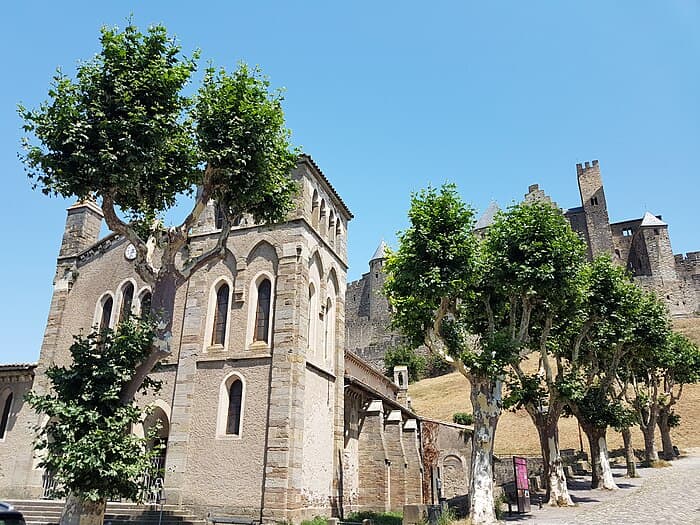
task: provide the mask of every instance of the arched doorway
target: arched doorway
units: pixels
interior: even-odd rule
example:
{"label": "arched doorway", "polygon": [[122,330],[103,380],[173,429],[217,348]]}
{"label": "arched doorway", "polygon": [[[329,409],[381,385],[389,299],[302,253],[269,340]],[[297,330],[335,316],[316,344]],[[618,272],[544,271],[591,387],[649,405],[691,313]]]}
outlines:
{"label": "arched doorway", "polygon": [[144,435],[147,439],[147,448],[151,451],[156,451],[156,455],[152,459],[150,468],[144,473],[145,479],[146,494],[144,499],[149,502],[155,503],[159,502],[162,496],[162,490],[164,485],[165,465],[169,432],[169,423],[168,416],[162,407],[156,405],[152,409],[143,422],[143,427]]}

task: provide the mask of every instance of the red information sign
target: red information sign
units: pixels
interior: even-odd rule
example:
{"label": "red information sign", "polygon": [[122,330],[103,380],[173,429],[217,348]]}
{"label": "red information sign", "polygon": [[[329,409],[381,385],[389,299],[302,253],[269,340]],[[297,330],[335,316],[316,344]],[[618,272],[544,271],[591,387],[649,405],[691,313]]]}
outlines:
{"label": "red information sign", "polygon": [[514,455],[513,460],[516,490],[517,495],[518,513],[530,512],[530,502],[529,485],[527,463],[527,459],[522,457],[515,457]]}

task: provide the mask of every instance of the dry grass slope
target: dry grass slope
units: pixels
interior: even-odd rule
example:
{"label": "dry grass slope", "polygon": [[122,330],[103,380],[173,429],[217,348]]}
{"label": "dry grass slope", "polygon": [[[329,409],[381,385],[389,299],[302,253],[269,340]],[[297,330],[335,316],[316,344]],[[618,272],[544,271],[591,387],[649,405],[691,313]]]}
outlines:
{"label": "dry grass slope", "polygon": [[[469,399],[469,385],[466,379],[457,372],[441,377],[424,380],[409,386],[409,392],[413,406],[417,413],[431,418],[448,421],[452,421],[452,415],[457,412],[471,412],[471,405]],[[506,412],[501,417],[496,435],[496,454],[539,454],[539,444],[535,428],[526,412],[521,410],[517,412]],[[682,418],[680,427],[673,430],[673,436],[677,445],[681,448],[700,446],[700,385],[685,386],[682,398],[677,405],[677,411]],[[560,422],[560,438],[561,448],[580,448],[578,426],[574,418],[563,418]],[[700,345],[700,318],[676,320],[674,327],[687,335]],[[609,448],[614,449],[622,447],[622,439],[620,434],[611,430],[608,434]],[[642,433],[636,428],[633,432],[635,448],[643,448]],[[588,449],[584,434],[584,449]]]}

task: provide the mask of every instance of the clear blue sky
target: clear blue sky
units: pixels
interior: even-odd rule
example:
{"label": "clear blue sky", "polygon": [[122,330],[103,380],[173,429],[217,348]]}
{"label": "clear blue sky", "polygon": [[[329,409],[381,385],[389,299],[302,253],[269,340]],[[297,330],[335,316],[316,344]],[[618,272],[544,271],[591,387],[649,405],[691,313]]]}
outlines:
{"label": "clear blue sky", "polygon": [[695,0],[564,1],[442,2],[312,1],[202,2],[167,1],[57,2],[22,1],[3,4],[0,41],[3,51],[0,88],[0,168],[5,186],[0,207],[3,243],[0,313],[0,362],[37,360],[51,295],[51,286],[67,203],[32,192],[17,157],[21,132],[15,108],[18,101],[33,107],[45,99],[51,75],[58,65],[70,73],[79,59],[89,59],[98,49],[98,28],[103,24],[123,26],[130,12],[140,27],[162,21],[187,49],[201,48],[204,59],[232,69],[240,59],[261,66],[275,85],[287,88],[285,110],[295,143],[313,156],[356,215],[349,232],[350,279],[358,279],[381,238],[394,244],[396,231],[405,227],[409,193],[431,184],[456,181],[464,198],[481,211],[495,198],[502,206],[522,197],[530,183],[538,183],[563,207],[579,205],[574,163],[600,159],[612,221],[639,217],[648,209],[668,221],[675,252],[699,250],[698,221],[700,146],[700,6]]}

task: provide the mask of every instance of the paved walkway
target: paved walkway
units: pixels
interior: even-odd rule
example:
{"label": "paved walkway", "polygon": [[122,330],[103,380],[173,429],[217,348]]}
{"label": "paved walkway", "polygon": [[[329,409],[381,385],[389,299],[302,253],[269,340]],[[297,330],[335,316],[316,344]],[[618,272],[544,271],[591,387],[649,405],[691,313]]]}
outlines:
{"label": "paved walkway", "polygon": [[522,523],[528,525],[643,525],[658,524],[671,525],[700,524],[700,449],[695,449],[687,456],[673,462],[671,467],[654,469],[644,468],[637,470],[641,477],[636,479],[628,479],[624,477],[624,468],[614,468],[615,478],[620,489],[615,491],[591,490],[589,477],[582,477],[570,481],[569,485],[574,501],[578,503],[577,508],[553,508],[545,505],[540,511],[535,505],[529,515],[515,515],[505,518],[507,522]]}

